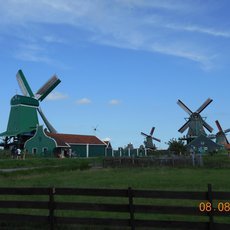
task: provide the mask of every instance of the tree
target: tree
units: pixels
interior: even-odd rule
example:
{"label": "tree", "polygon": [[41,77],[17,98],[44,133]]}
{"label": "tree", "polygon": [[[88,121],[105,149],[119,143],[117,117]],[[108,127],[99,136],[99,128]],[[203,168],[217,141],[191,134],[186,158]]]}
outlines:
{"label": "tree", "polygon": [[181,140],[173,138],[174,139],[171,139],[168,143],[169,147],[168,150],[176,154],[185,154],[186,152],[186,148],[184,142]]}

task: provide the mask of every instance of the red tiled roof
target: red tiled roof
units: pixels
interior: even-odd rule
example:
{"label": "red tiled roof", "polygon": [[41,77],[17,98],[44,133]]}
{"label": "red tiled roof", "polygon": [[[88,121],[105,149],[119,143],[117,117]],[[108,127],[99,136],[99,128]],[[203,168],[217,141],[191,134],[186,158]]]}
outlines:
{"label": "red tiled roof", "polygon": [[105,145],[105,143],[103,142],[95,136],[87,135],[82,135],[68,134],[52,133],[46,132],[46,135],[55,139],[59,146],[59,143],[62,147],[64,142],[66,144],[64,145],[71,144],[90,144],[101,145]]}
{"label": "red tiled roof", "polygon": [[53,138],[53,140],[54,138],[57,143],[57,146],[60,147],[69,147],[69,145],[59,137],[57,136],[53,137],[50,135],[49,134],[51,133],[46,133],[48,136]]}

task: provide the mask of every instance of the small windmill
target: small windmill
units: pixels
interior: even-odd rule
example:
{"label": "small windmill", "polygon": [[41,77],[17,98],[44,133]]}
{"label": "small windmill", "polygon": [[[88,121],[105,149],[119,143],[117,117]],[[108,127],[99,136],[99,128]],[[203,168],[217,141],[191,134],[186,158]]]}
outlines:
{"label": "small windmill", "polygon": [[227,133],[230,132],[230,129],[223,130],[218,120],[215,121],[215,122],[217,126],[218,130],[217,134],[216,135],[216,143],[224,146],[228,144],[229,144],[229,142],[226,136]]}
{"label": "small windmill", "polygon": [[177,103],[189,116],[189,118],[185,119],[188,121],[178,130],[181,134],[182,133],[187,129],[188,129],[188,132],[185,138],[184,139],[188,141],[186,142],[189,142],[202,134],[206,136],[205,129],[212,133],[213,129],[204,119],[200,114],[213,100],[209,98],[194,112],[193,112],[180,100],[179,99]]}
{"label": "small windmill", "polygon": [[154,134],[155,127],[152,127],[151,132],[150,130],[150,134],[148,134],[141,132],[141,135],[145,136],[146,140],[144,142],[145,148],[154,149],[155,149],[155,145],[153,144],[153,140],[160,142],[161,142],[161,140],[157,138],[153,137],[153,132]]}
{"label": "small windmill", "polygon": [[[15,95],[11,100],[11,108],[6,132],[0,134],[0,136],[13,137],[21,139],[23,136],[27,135],[31,136],[31,133],[35,131],[38,124],[39,125],[37,111],[41,117],[49,131],[55,133],[57,132],[47,119],[42,111],[40,106],[40,102],[44,100],[51,92],[61,81],[55,75],[49,80],[34,94],[31,89],[22,71],[23,70],[19,70],[16,76],[18,83],[23,95]],[[23,142],[23,140],[20,141]]]}

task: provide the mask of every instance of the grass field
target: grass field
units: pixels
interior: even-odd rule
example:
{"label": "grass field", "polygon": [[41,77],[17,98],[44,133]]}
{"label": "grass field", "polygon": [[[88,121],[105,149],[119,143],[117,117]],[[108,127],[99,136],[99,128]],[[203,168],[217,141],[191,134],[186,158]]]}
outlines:
{"label": "grass field", "polygon": [[131,187],[136,188],[174,190],[190,190],[194,191],[205,190],[207,189],[207,184],[210,183],[213,185],[213,189],[217,190],[230,191],[229,175],[230,171],[229,169],[181,169],[158,168],[150,169],[152,168],[134,169],[93,169],[81,171],[79,170],[61,170],[57,172],[57,169],[42,169],[37,169],[7,173],[1,173],[0,178],[0,187],[15,186],[35,186],[74,187],[83,187],[124,188]]}
{"label": "grass field", "polygon": [[[7,159],[0,159],[0,187],[15,186],[36,186],[81,187],[126,188],[130,186],[134,188],[173,190],[191,190],[193,191],[206,190],[208,182],[212,184],[214,190],[230,191],[229,175],[230,171],[230,159],[226,156],[215,156],[204,159],[204,167],[186,168],[170,168],[166,167],[156,168],[110,168],[106,169],[100,168],[91,168],[90,165],[94,165],[101,162],[103,159],[71,159],[41,158],[29,158],[25,160]],[[7,172],[1,169],[14,169],[17,168],[22,168],[26,170]]]}

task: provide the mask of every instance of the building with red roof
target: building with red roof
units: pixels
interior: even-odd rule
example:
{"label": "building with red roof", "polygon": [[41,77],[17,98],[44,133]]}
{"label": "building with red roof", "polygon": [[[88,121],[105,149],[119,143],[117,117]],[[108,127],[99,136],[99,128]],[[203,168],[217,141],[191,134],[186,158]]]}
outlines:
{"label": "building with red roof", "polygon": [[27,141],[25,143],[25,148],[27,152],[33,154],[37,154],[45,156],[52,156],[52,155],[60,157],[67,157],[71,156],[80,157],[90,157],[105,156],[107,149],[107,143],[101,141],[98,137],[91,135],[66,134],[56,133],[51,133],[46,130],[43,130],[43,126],[38,126],[35,135]]}

